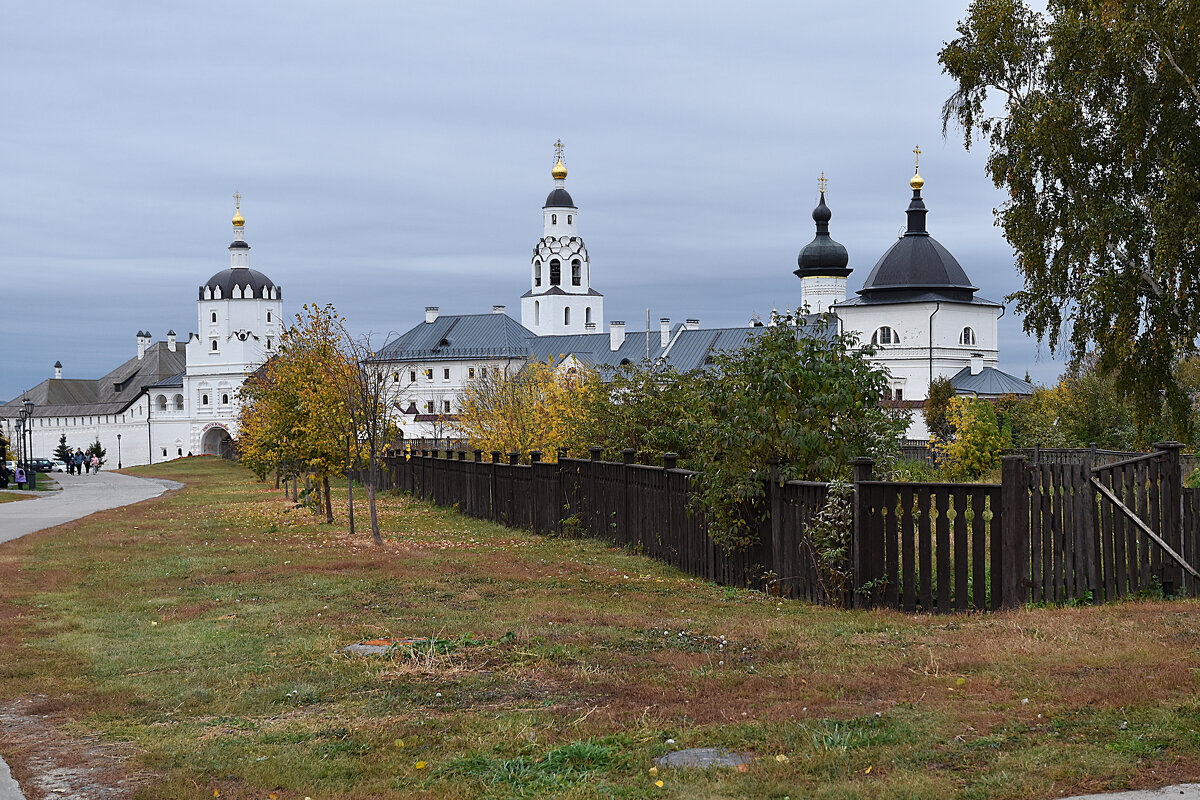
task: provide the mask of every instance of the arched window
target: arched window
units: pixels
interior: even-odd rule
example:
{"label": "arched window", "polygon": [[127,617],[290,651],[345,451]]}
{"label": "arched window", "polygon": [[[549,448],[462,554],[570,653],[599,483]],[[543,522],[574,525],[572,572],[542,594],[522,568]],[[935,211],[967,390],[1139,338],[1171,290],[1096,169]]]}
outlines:
{"label": "arched window", "polygon": [[216,323],[217,321],[217,313],[216,311],[212,311],[210,316],[211,322],[212,323]]}
{"label": "arched window", "polygon": [[592,317],[592,307],[585,307],[585,324],[590,324],[593,322]]}
{"label": "arched window", "polygon": [[535,270],[534,274],[535,282],[535,286],[541,286],[542,282],[542,266],[540,260],[535,260]]}
{"label": "arched window", "polygon": [[571,264],[572,272],[572,286],[581,286],[581,261],[578,259],[574,259]]}
{"label": "arched window", "polygon": [[211,343],[211,351],[216,352],[218,349],[218,342],[214,339]]}
{"label": "arched window", "polygon": [[897,333],[891,328],[887,326],[881,326],[872,337],[872,345],[881,345],[900,344],[900,339]]}
{"label": "arched window", "polygon": [[167,401],[165,396],[160,394],[156,398],[156,405],[160,411],[165,411],[167,407]]}
{"label": "arched window", "polygon": [[570,306],[564,308],[564,325],[569,326],[571,321],[570,319],[571,311]]}
{"label": "arched window", "polygon": [[269,323],[272,321],[272,313],[269,309],[266,313],[266,322]]}
{"label": "arched window", "polygon": [[567,220],[568,225],[572,224],[573,220],[573,215],[569,214]]}
{"label": "arched window", "polygon": [[174,397],[174,404],[176,410],[183,410],[184,406],[184,399],[182,394],[176,394]]}
{"label": "arched window", "polygon": [[226,406],[229,402],[229,395],[227,394],[223,394],[221,398],[221,403]]}
{"label": "arched window", "polygon": [[974,346],[976,343],[975,333],[971,327],[967,326],[962,331],[959,338],[959,342],[963,345]]}
{"label": "arched window", "polygon": [[552,214],[552,224],[557,224],[557,216],[556,214]]}
{"label": "arched window", "polygon": [[557,286],[561,284],[561,262],[557,259],[553,259],[550,263],[550,273],[549,277],[551,286]]}
{"label": "arched window", "polygon": [[534,322],[535,326],[540,325],[540,301],[535,301],[534,310]]}
{"label": "arched window", "polygon": [[209,394],[203,394],[201,398],[201,405],[205,405],[205,406],[209,405]]}
{"label": "arched window", "polygon": [[266,349],[271,349],[272,347],[272,342],[270,338],[266,338]]}

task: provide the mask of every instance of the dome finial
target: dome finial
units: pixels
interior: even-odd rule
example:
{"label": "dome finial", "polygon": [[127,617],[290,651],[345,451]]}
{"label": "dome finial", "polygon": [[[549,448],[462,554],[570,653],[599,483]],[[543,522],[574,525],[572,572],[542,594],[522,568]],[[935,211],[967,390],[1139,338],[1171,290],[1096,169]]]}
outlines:
{"label": "dome finial", "polygon": [[920,190],[924,184],[924,180],[919,174],[919,156],[922,152],[919,145],[914,147],[913,151],[916,157],[913,177],[910,181],[910,186],[915,190]]}
{"label": "dome finial", "polygon": [[240,213],[240,201],[241,195],[237,191],[233,196],[235,200],[235,214],[232,220],[233,226],[239,228],[243,227],[245,221],[243,216]]}
{"label": "dome finial", "polygon": [[556,180],[564,180],[567,176],[567,170],[562,161],[564,147],[562,142],[559,138],[555,143],[556,162],[552,170],[552,177]]}
{"label": "dome finial", "polygon": [[818,183],[820,193],[823,195],[827,187],[827,181],[824,175],[824,172],[822,171],[819,178]]}

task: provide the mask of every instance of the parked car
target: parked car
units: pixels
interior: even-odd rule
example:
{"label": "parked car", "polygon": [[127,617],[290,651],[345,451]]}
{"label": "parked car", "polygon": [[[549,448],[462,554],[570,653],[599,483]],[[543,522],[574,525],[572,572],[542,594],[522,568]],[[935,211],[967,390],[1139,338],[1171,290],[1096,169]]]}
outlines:
{"label": "parked car", "polygon": [[42,472],[65,471],[65,467],[62,469],[58,469],[55,462],[49,459],[43,458],[35,458],[30,460],[29,465],[31,469]]}
{"label": "parked car", "polygon": [[67,467],[65,462],[61,460],[54,460],[53,463],[55,472],[61,472],[65,473],[67,471]]}

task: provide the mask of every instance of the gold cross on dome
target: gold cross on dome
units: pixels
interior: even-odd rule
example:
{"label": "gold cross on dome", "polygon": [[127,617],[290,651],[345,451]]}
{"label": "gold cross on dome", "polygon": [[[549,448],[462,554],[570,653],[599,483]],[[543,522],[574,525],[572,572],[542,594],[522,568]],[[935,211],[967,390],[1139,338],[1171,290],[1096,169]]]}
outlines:
{"label": "gold cross on dome", "polygon": [[818,183],[820,192],[823,194],[827,187],[827,181],[822,170]]}
{"label": "gold cross on dome", "polygon": [[563,153],[564,146],[560,138],[555,143],[555,148],[556,160],[561,160]]}
{"label": "gold cross on dome", "polygon": [[233,196],[235,200],[236,208],[240,211],[240,200],[241,196],[240,193],[235,192]]}
{"label": "gold cross on dome", "polygon": [[919,145],[914,147],[913,151],[915,155],[916,159],[915,166],[915,171],[919,171],[919,156],[922,152]]}

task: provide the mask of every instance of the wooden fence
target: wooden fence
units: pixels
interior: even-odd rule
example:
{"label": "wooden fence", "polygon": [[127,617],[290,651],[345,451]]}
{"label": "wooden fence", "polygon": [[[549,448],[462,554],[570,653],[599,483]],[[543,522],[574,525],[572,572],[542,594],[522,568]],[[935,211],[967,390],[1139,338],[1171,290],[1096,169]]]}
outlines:
{"label": "wooden fence", "polygon": [[610,541],[704,579],[819,602],[861,606],[882,605],[910,612],[984,611],[1029,603],[1102,602],[1149,590],[1200,595],[1200,576],[1192,568],[1200,551],[1200,490],[1182,489],[1180,445],[1163,442],[1154,453],[1109,463],[1028,463],[1021,455],[1004,456],[1001,484],[900,483],[874,480],[869,458],[854,461],[849,577],[843,584],[818,567],[810,527],[829,499],[826,483],[769,480],[759,514],[757,543],[744,549],[726,550],[707,535],[704,519],[691,508],[693,473],[676,467],[676,458],[668,454],[662,466],[635,465],[631,449],[622,463],[600,461],[598,448],[586,460],[559,456],[557,463],[545,463],[536,451],[522,464],[520,454],[430,451],[387,457],[383,488],[397,488],[468,515],[546,534],[583,535]]}

